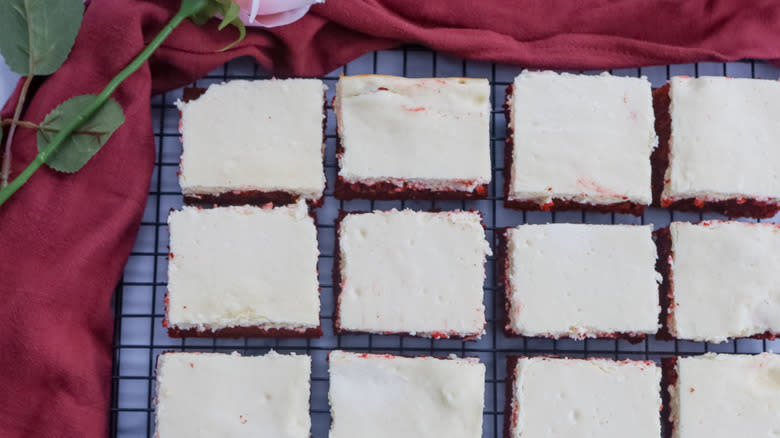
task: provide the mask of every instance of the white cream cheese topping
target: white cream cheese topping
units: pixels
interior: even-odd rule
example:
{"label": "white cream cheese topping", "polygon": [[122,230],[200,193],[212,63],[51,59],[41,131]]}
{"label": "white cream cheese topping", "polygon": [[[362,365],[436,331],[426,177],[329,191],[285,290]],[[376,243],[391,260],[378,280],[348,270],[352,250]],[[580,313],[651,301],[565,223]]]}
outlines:
{"label": "white cream cheese topping", "polygon": [[671,224],[670,229],[672,240],[672,269],[674,305],[671,314],[670,332],[678,338],[700,341],[723,342],[729,338],[750,336],[767,332],[780,333],[780,228],[775,224],[758,224],[742,222],[709,221],[699,224],[676,222]]}
{"label": "white cream cheese topping", "polygon": [[478,213],[456,211],[439,213],[391,210],[347,215],[341,222],[339,236],[342,289],[339,299],[340,328],[348,331],[409,333],[413,335],[439,337],[449,335],[467,337],[481,336],[484,332],[485,316],[483,301],[483,289],[486,257],[491,251]]}
{"label": "white cream cheese topping", "polygon": [[489,119],[491,110],[490,99],[490,85],[486,79],[455,78],[407,78],[378,75],[360,75],[356,76],[342,76],[338,83],[334,106],[338,121],[338,130],[343,151],[341,156],[339,176],[348,182],[372,183],[387,182],[401,185],[405,182],[427,189],[438,190],[450,189],[473,191],[477,186],[489,183],[491,178]]}
{"label": "white cream cheese topping", "polygon": [[629,78],[612,76],[606,73],[597,76],[562,73],[524,71],[514,79],[512,97],[508,99],[511,113],[510,125],[513,131],[513,161],[510,173],[509,200],[529,200],[541,204],[551,202],[553,198],[591,204],[608,204],[628,201],[647,206],[651,201],[651,173],[650,156],[657,144],[650,84],[646,78]]}
{"label": "white cream cheese topping", "polygon": [[514,416],[510,431],[510,438],[558,438],[562,437],[635,438],[657,438],[661,437],[660,414],[661,402],[660,387],[661,369],[651,362],[625,361],[619,362],[603,359],[592,359],[586,360],[533,357],[519,359],[514,372],[515,380],[513,390],[512,408]]}
{"label": "white cream cheese topping", "polygon": [[718,77],[702,77],[698,78],[674,77],[670,80],[671,118],[670,164],[667,170],[662,198],[667,201],[690,198],[706,201],[713,201],[737,198],[751,198],[763,201],[780,202],[780,91],[780,81]]}
{"label": "white cream cheese topping", "polygon": [[217,194],[234,191],[280,191],[295,194],[310,200],[321,198],[325,185],[323,163],[323,109],[325,85],[318,79],[288,79],[284,80],[236,80],[210,86],[206,92],[196,100],[178,104],[182,114],[181,125],[183,148],[179,181],[184,194]]}
{"label": "white cream cheese topping", "polygon": [[295,205],[273,208],[242,206],[207,209],[188,207],[172,212],[169,217],[171,259],[168,265],[168,321],[170,326],[182,329],[214,329],[249,326],[296,329],[318,327],[320,309],[317,270],[318,250],[314,220],[310,217],[305,203],[301,200]]}
{"label": "white cream cheese topping", "polygon": [[332,421],[329,438],[351,438],[360,437],[383,438],[428,438],[432,437],[451,438],[481,438],[484,397],[485,366],[475,358],[461,359],[457,358],[443,359],[428,357],[407,358],[386,355],[360,354],[334,351],[329,354],[330,372],[330,388],[329,393]]}
{"label": "white cream cheese topping", "polygon": [[309,438],[311,426],[309,410],[311,359],[308,355],[281,355],[272,351],[263,356],[241,356],[237,353],[230,354],[208,353],[166,353],[159,356],[157,366],[156,437],[167,438],[220,437],[239,438],[272,437],[285,438]]}
{"label": "white cream cheese topping", "polygon": [[774,438],[780,435],[780,355],[765,353],[754,355],[717,354],[710,353],[702,356],[679,358],[676,367],[678,378],[676,385],[670,386],[671,404],[671,419],[674,425],[672,438],[730,438],[735,437]]}
{"label": "white cream cheese topping", "polygon": [[545,225],[522,225],[507,230],[508,279],[510,284],[509,299],[510,329],[516,333],[528,336],[537,336],[585,338],[614,333],[655,333],[658,329],[660,307],[658,291],[660,276],[655,270],[657,252],[652,237],[652,226],[569,224],[549,224]]}

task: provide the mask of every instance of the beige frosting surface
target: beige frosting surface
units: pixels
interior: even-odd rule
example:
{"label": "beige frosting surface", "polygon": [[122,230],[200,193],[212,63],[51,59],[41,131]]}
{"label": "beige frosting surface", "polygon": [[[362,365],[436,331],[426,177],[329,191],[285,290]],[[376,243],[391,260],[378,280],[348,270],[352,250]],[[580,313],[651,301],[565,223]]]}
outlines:
{"label": "beige frosting surface", "polygon": [[780,333],[780,228],[774,224],[757,224],[741,222],[708,221],[701,224],[674,222],[670,225],[673,257],[672,263],[673,291],[675,305],[671,312],[671,333],[679,338],[699,341],[724,342],[729,338],[750,336],[767,332]]}
{"label": "beige frosting surface", "polygon": [[753,198],[765,201],[780,201],[780,117],[780,81],[718,77],[674,77],[670,80],[671,114],[672,121],[671,130],[670,165],[666,172],[663,198],[672,201],[678,199],[695,198],[705,201],[739,198]]}
{"label": "beige frosting surface", "polygon": [[490,121],[490,85],[486,79],[455,78],[407,78],[379,75],[341,76],[337,88],[337,95],[334,105],[338,120],[338,131],[344,151],[339,160],[340,166],[339,176],[350,182],[374,183],[378,182],[413,183],[422,188],[437,190],[450,188],[469,191],[488,183],[491,178],[489,119]]}
{"label": "beige frosting surface", "polygon": [[269,437],[288,438],[309,438],[311,426],[309,410],[311,359],[308,355],[281,355],[272,351],[263,356],[241,356],[237,353],[230,354],[210,353],[168,353],[158,356],[157,374],[156,435],[162,438],[183,438],[206,437],[241,438]]}
{"label": "beige frosting surface", "polygon": [[734,437],[775,438],[780,434],[780,355],[767,353],[756,355],[715,354],[710,353],[702,356],[679,358],[676,367],[678,378],[677,385],[670,387],[672,415],[674,426],[673,438],[730,438]]}
{"label": "beige frosting surface", "polygon": [[485,365],[475,358],[461,359],[441,359],[429,357],[409,358],[385,355],[362,354],[334,351],[329,354],[330,374],[330,387],[329,396],[332,420],[330,438],[370,437],[375,438],[422,438],[437,437],[460,438],[482,438],[482,425],[484,398]]}
{"label": "beige frosting surface", "polygon": [[510,431],[511,438],[557,438],[561,437],[638,438],[659,438],[661,434],[660,418],[661,398],[660,389],[661,369],[652,362],[626,361],[619,362],[603,359],[578,360],[534,357],[520,359],[514,371],[515,377],[513,392],[512,408],[516,416]]}
{"label": "beige frosting surface", "polygon": [[325,185],[323,162],[323,120],[324,84],[318,79],[251,80],[234,80],[220,84],[211,85],[205,93],[197,99],[186,103],[179,102],[183,148],[179,181],[184,194],[218,194],[233,191],[280,191],[292,193],[310,199],[317,199],[322,196]]}
{"label": "beige frosting surface", "polygon": [[171,213],[168,220],[170,231],[170,250],[173,256],[168,265],[168,321],[171,326],[184,329],[208,327],[212,329],[247,326],[295,329],[318,327],[320,306],[317,271],[318,250],[314,220],[310,216],[303,200],[294,205],[272,209],[247,206],[206,209],[187,207]]}
{"label": "beige frosting surface", "polygon": [[530,200],[540,204],[545,204],[555,198],[591,204],[607,204],[627,201],[647,205],[651,203],[651,176],[650,155],[657,144],[650,84],[646,78],[632,78],[612,76],[606,73],[599,75],[576,75],[549,71],[535,72],[525,70],[513,81],[513,96],[509,99],[514,146],[508,200]]}
{"label": "beige frosting surface", "polygon": [[522,225],[507,230],[508,277],[510,285],[510,327],[514,332],[528,336],[540,336],[584,338],[613,333],[655,333],[658,328],[660,310],[658,290],[659,275],[655,270],[656,248],[652,238],[652,226],[569,224],[548,224],[544,225]]}
{"label": "beige frosting surface", "polygon": [[486,257],[491,251],[478,213],[457,211],[437,213],[393,210],[345,216],[339,230],[342,284],[339,305],[341,327],[346,330],[372,332],[403,332],[415,335],[439,337],[445,335],[478,336],[484,333],[485,317],[483,301],[483,289]]}

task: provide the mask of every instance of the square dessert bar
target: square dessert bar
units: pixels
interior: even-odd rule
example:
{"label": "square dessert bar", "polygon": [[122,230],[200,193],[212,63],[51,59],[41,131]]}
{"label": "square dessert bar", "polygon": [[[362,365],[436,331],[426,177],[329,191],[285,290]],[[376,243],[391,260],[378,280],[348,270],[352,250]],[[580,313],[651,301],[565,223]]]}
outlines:
{"label": "square dessert bar", "polygon": [[660,308],[658,283],[661,277],[655,270],[657,253],[652,237],[652,226],[569,224],[548,224],[544,225],[523,225],[505,230],[500,242],[499,260],[506,292],[507,321],[505,329],[508,336],[569,337],[579,339],[590,337],[622,337],[634,340],[657,332]]}
{"label": "square dessert bar", "polygon": [[342,217],[337,225],[338,240],[334,268],[334,281],[337,291],[336,332],[392,333],[437,338],[451,338],[473,339],[481,337],[485,330],[485,308],[483,304],[483,288],[486,258],[491,253],[479,212],[454,211],[441,213],[391,210],[351,214]]}
{"label": "square dessert bar", "polygon": [[210,86],[203,95],[186,103],[178,103],[182,115],[180,127],[183,144],[179,180],[186,203],[230,205],[234,204],[293,203],[299,196],[314,204],[321,204],[325,185],[323,164],[324,86],[320,80],[313,79],[254,80],[236,80]]}
{"label": "square dessert bar", "polygon": [[715,342],[724,342],[730,338],[749,337],[772,339],[780,334],[780,225],[739,222],[706,221],[695,224],[675,221],[667,228],[658,231],[659,267],[665,278],[663,285],[665,335],[688,340]]}
{"label": "square dessert bar", "polygon": [[282,355],[271,351],[263,356],[241,356],[237,353],[228,354],[212,353],[165,353],[158,356],[157,364],[156,429],[155,438],[185,438],[206,436],[239,438],[262,437],[297,438],[310,438],[311,421],[309,412],[311,359],[308,355]]}
{"label": "square dessert bar", "polygon": [[702,438],[727,437],[774,438],[780,430],[780,355],[767,353],[756,355],[717,354],[709,353],[701,356],[673,358],[664,361],[665,375],[668,384],[671,411],[668,419],[672,431],[671,438]]}
{"label": "square dessert bar", "polygon": [[584,438],[589,437],[612,438],[661,438],[661,421],[660,417],[661,401],[661,369],[650,361],[637,361],[625,360],[620,362],[604,359],[562,359],[546,357],[509,357],[506,382],[505,438],[534,438],[551,437]]}
{"label": "square dessert bar", "polygon": [[563,210],[580,209],[641,215],[645,207],[652,203],[650,155],[657,145],[650,83],[644,78],[615,77],[605,73],[595,76],[563,73],[523,71],[507,89],[505,112],[508,125],[505,152],[505,207],[529,210]]}
{"label": "square dessert bar", "polygon": [[659,198],[661,206],[680,210],[703,211],[715,211],[731,217],[746,216],[760,218],[773,217],[780,209],[780,120],[777,116],[780,112],[780,81],[718,77],[672,77],[668,86],[655,91],[660,146],[655,166],[659,169],[656,186],[664,188]]}
{"label": "square dessert bar", "polygon": [[202,209],[190,206],[171,213],[168,220],[170,232],[170,247],[165,325],[172,337],[197,336],[217,336],[232,337],[255,336],[309,337],[322,335],[319,316],[320,305],[317,269],[318,249],[315,224],[304,202],[300,199],[297,204],[275,208],[243,206]]}
{"label": "square dessert bar", "polygon": [[441,437],[456,438],[482,438],[482,425],[484,398],[485,365],[476,358],[452,358],[417,357],[413,358],[385,355],[349,353],[342,351],[334,351],[329,354],[330,372],[330,385],[329,394],[332,422],[329,438],[371,437],[376,438],[394,437],[417,438]]}
{"label": "square dessert bar", "polygon": [[335,196],[340,199],[368,198],[373,199],[452,199],[485,198],[491,177],[489,120],[491,111],[489,82],[485,79],[455,78],[408,78],[379,75],[341,76],[337,86],[334,108],[338,122],[340,171],[335,188]]}

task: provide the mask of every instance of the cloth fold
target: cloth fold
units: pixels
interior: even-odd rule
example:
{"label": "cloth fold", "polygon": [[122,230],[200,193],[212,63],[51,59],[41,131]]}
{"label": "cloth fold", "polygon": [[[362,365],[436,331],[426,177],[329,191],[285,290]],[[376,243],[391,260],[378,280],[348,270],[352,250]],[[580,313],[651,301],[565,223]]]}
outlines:
{"label": "cloth fold", "polygon": [[[155,154],[150,112],[150,95],[185,85],[238,56],[252,56],[267,70],[279,76],[313,76],[325,74],[367,52],[403,44],[420,44],[461,58],[511,63],[533,68],[600,69],[701,61],[727,61],[750,57],[780,62],[780,1],[756,0],[747,5],[741,0],[619,0],[581,0],[576,2],[473,0],[424,1],[416,0],[329,0],[326,4],[313,6],[306,17],[290,25],[269,30],[251,29],[246,40],[227,52],[217,52],[237,36],[230,28],[218,33],[213,22],[201,28],[185,21],[147,64],[123,83],[113,97],[122,105],[127,120],[104,147],[78,174],[64,175],[43,167],[0,211],[0,434],[4,437],[97,437],[106,435],[111,383],[112,337],[111,296],[135,240],[145,206]],[[164,25],[178,6],[178,0],[93,0],[86,9],[83,24],[70,57],[61,69],[42,83],[24,112],[24,120],[38,122],[59,103],[78,94],[98,92]],[[19,173],[36,154],[35,132],[18,128],[13,147],[12,177]],[[16,93],[2,111],[8,117],[16,103]]]}

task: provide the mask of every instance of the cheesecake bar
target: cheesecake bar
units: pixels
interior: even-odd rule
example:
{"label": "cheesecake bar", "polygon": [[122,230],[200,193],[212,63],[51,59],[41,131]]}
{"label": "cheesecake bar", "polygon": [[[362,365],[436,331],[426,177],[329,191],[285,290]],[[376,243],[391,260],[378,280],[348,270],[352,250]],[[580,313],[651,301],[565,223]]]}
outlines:
{"label": "cheesecake bar", "polygon": [[392,437],[419,438],[437,437],[460,438],[481,438],[484,400],[485,365],[476,358],[461,358],[407,357],[334,351],[329,354],[330,374],[329,396],[332,420],[329,438],[352,438],[357,437],[388,438]]}
{"label": "cheesecake bar", "polygon": [[195,336],[223,336],[227,337],[260,336],[308,337],[321,335],[319,289],[317,270],[318,249],[315,224],[303,200],[295,204],[276,208],[266,207],[238,206],[207,209],[186,207],[169,215],[170,245],[165,325],[172,337]]}
{"label": "cheesecake bar", "polygon": [[672,431],[671,438],[702,438],[727,437],[774,438],[780,430],[780,355],[767,353],[755,355],[716,354],[711,353],[700,356],[675,358],[664,363],[667,380],[671,410],[668,420]]}
{"label": "cheesecake bar", "polygon": [[499,260],[506,292],[506,334],[510,336],[569,337],[577,339],[600,337],[621,337],[635,340],[657,332],[660,312],[658,285],[661,276],[655,270],[657,253],[652,237],[652,226],[569,224],[548,224],[544,225],[522,225],[505,230],[501,239]]}
{"label": "cheesecake bar", "polygon": [[651,361],[637,361],[625,360],[620,362],[604,359],[573,359],[542,357],[509,357],[506,382],[505,438],[555,438],[559,437],[578,438],[594,437],[607,438],[661,438],[661,368]]}
{"label": "cheesecake bar", "polygon": [[780,334],[780,235],[780,227],[776,224],[760,224],[731,221],[706,221],[695,224],[684,222],[674,222],[667,228],[658,231],[660,268],[665,278],[662,295],[665,300],[665,334],[677,338],[696,341],[723,342],[730,338],[751,337],[772,339]]}
{"label": "cheesecake bar", "polygon": [[206,436],[241,438],[260,437],[299,438],[310,438],[311,421],[309,412],[311,359],[308,355],[281,355],[272,351],[263,356],[242,356],[235,352],[231,354],[209,353],[165,353],[158,356],[155,412],[156,438],[186,438]]}
{"label": "cheesecake bar", "polygon": [[338,199],[366,198],[371,199],[450,199],[485,198],[491,177],[489,120],[491,111],[489,82],[485,79],[459,78],[408,78],[380,75],[341,76],[337,86],[334,108],[338,122],[339,147],[338,156],[340,167],[334,193]]}
{"label": "cheesecake bar", "polygon": [[659,199],[661,206],[679,210],[719,212],[731,217],[745,216],[759,218],[773,217],[780,209],[780,121],[777,116],[780,111],[780,82],[771,80],[745,79],[718,77],[673,77],[668,86],[658,90],[655,94],[659,123],[660,148],[656,165],[664,176],[656,185],[664,187]]}
{"label": "cheesecake bar", "polygon": [[392,210],[349,214],[342,217],[337,225],[338,240],[334,270],[337,298],[336,332],[355,332],[407,334],[421,337],[475,339],[485,332],[485,308],[483,304],[483,289],[486,257],[491,254],[479,212],[453,211],[436,213],[407,210]]}
{"label": "cheesecake bar", "polygon": [[516,77],[506,92],[505,114],[508,126],[505,151],[505,206],[525,210],[564,210],[579,209],[640,215],[652,201],[650,156],[657,144],[650,84],[646,78],[615,77],[605,73],[598,75],[578,75],[548,71],[534,72],[526,70]]}
{"label": "cheesecake bar", "polygon": [[179,181],[186,203],[230,205],[237,204],[291,203],[301,196],[311,204],[321,205],[325,184],[323,164],[324,84],[318,79],[252,80],[238,80],[212,85],[197,99],[178,103],[181,114],[182,153],[180,167]]}

